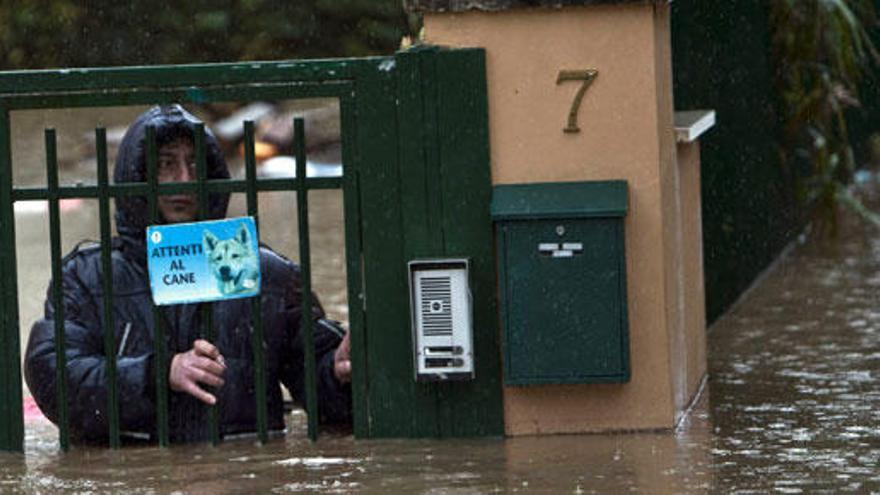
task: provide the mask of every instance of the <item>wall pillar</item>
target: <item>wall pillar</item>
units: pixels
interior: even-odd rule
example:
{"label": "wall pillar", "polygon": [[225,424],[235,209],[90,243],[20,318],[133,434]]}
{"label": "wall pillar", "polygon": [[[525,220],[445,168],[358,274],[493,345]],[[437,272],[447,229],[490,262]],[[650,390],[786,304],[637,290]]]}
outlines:
{"label": "wall pillar", "polygon": [[[693,206],[693,196],[683,201],[673,116],[669,7],[667,0],[506,0],[409,0],[406,7],[424,13],[424,42],[451,47],[481,47],[486,49],[492,182],[496,185],[570,181],[627,180],[630,197],[629,213],[625,221],[631,380],[624,384],[506,386],[504,390],[505,433],[512,435],[672,428],[697,390],[705,372],[705,341],[692,335],[702,318],[702,270],[689,269],[702,260],[692,248],[684,251],[685,239],[694,240],[693,216],[682,213]],[[560,71],[582,71],[590,69],[598,71],[576,110],[579,132],[564,132],[581,81],[559,81]],[[692,184],[693,172],[685,178]]]}

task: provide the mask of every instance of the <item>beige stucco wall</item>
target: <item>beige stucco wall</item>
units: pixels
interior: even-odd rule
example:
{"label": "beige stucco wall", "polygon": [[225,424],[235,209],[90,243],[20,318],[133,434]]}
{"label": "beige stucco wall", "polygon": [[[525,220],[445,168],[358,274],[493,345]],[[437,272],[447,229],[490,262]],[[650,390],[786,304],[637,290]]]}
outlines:
{"label": "beige stucco wall", "polygon": [[676,153],[677,149],[674,132],[674,112],[672,98],[671,48],[668,15],[655,15],[654,37],[655,60],[657,65],[657,102],[661,117],[657,130],[660,149],[661,202],[663,214],[663,257],[665,312],[669,358],[668,378],[672,394],[674,412],[678,413],[684,408],[689,400],[686,375],[683,371],[687,366],[685,311],[683,296],[684,288],[683,268],[685,261],[683,257],[682,193],[682,187]]}
{"label": "beige stucco wall", "polygon": [[[545,9],[523,9],[491,13],[480,12],[428,14],[425,18],[425,42],[439,45],[486,48],[492,178],[495,184],[621,179],[629,181],[630,209],[625,223],[632,377],[628,384],[505,387],[505,429],[510,435],[636,429],[671,428],[684,396],[685,381],[671,364],[671,356],[688,346],[682,327],[686,319],[678,297],[682,292],[682,230],[676,213],[681,211],[673,123],[668,6],[617,5]],[[562,133],[579,82],[555,84],[559,70],[598,69],[599,75],[585,95],[579,113],[580,134]]]}
{"label": "beige stucco wall", "polygon": [[681,190],[682,257],[685,262],[682,268],[683,291],[682,298],[684,317],[683,362],[679,362],[678,373],[684,374],[682,381],[685,401],[678,408],[680,414],[698,391],[707,372],[705,300],[702,235],[700,160],[700,142],[678,144],[677,149],[679,179]]}

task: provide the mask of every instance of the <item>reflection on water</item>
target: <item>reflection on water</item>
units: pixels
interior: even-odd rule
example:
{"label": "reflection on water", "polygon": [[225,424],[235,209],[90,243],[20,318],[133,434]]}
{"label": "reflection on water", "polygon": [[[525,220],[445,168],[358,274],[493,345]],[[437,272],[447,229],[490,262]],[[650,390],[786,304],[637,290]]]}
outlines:
{"label": "reflection on water", "polygon": [[710,336],[711,420],[717,430],[712,451],[719,483],[728,488],[796,493],[817,491],[863,493],[880,490],[880,311],[878,292],[880,288],[880,236],[875,228],[866,227],[848,217],[840,239],[811,240],[789,257],[737,309],[716,324]]}
{"label": "reflection on water", "polygon": [[[216,446],[194,445],[169,448],[126,448],[120,451],[80,448],[65,455],[58,454],[55,428],[35,417],[27,425],[26,456],[0,454],[0,492],[112,492],[265,493],[269,492],[374,493],[627,493],[719,493],[866,493],[880,490],[880,386],[876,377],[880,370],[880,234],[849,219],[839,240],[810,240],[790,254],[736,309],[715,324],[709,336],[710,384],[677,432],[459,440],[357,440],[343,434],[327,433],[314,445],[305,439],[302,412],[289,416],[289,434],[262,447],[247,439]],[[345,318],[345,286],[341,199],[339,192],[314,192],[312,200],[315,277],[320,294],[335,317]],[[45,214],[23,212],[18,219],[23,324],[39,310],[48,276]],[[281,228],[295,219],[295,195],[274,193],[261,196],[265,241],[296,257],[295,228]],[[66,247],[80,237],[97,237],[94,202],[87,202],[66,213]],[[233,200],[232,211],[244,211],[240,195]]]}
{"label": "reflection on water", "polygon": [[634,435],[531,437],[511,439],[431,440],[353,440],[347,436],[326,434],[314,445],[304,438],[301,414],[295,413],[290,422],[293,432],[262,447],[248,441],[229,442],[215,448],[208,445],[184,446],[161,450],[156,448],[127,448],[115,453],[99,449],[76,449],[65,455],[58,455],[52,442],[39,443],[40,434],[29,434],[29,439],[37,436],[37,444],[28,443],[28,453],[24,458],[0,453],[0,490],[28,492],[65,490],[161,493],[180,490],[190,493],[284,493],[307,492],[338,493],[508,493],[605,493],[632,490],[669,493],[710,489],[710,462],[704,450],[709,434],[705,418],[694,417],[691,426],[679,434],[657,433]]}

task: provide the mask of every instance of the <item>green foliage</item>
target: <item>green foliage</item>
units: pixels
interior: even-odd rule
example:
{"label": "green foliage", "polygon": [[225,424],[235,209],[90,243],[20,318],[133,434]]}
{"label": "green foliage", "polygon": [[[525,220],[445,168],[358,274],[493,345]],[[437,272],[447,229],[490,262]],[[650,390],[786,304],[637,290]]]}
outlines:
{"label": "green foliage", "polygon": [[859,93],[865,77],[875,70],[880,59],[870,36],[869,29],[876,29],[876,15],[872,0],[775,0],[771,12],[771,23],[773,27],[773,52],[777,68],[777,85],[783,108],[784,141],[781,153],[783,163],[795,169],[806,169],[806,177],[801,186],[804,203],[815,207],[821,224],[835,230],[837,206],[841,204],[849,206],[876,224],[878,216],[870,213],[847,188],[856,166],[849,130],[851,112],[861,107]]}
{"label": "green foliage", "polygon": [[97,66],[158,64],[355,56],[386,54],[396,50],[403,36],[409,35],[415,24],[403,11],[400,0],[323,0],[301,1],[241,0],[194,0],[159,4],[143,0],[112,2],[92,0],[5,0],[0,8],[0,70]]}

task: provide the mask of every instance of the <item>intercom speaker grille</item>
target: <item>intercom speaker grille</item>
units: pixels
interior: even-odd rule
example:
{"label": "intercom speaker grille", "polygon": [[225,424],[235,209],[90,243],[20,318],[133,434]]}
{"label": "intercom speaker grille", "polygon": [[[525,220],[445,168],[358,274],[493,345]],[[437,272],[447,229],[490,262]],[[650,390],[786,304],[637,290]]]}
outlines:
{"label": "intercom speaker grille", "polygon": [[410,301],[415,379],[428,381],[445,380],[466,380],[474,378],[472,305],[468,281],[468,259],[435,259],[413,260],[408,263],[410,274]]}
{"label": "intercom speaker grille", "polygon": [[420,277],[421,310],[424,335],[429,337],[434,336],[452,336],[453,330],[452,301],[452,284],[450,276],[445,276]]}

